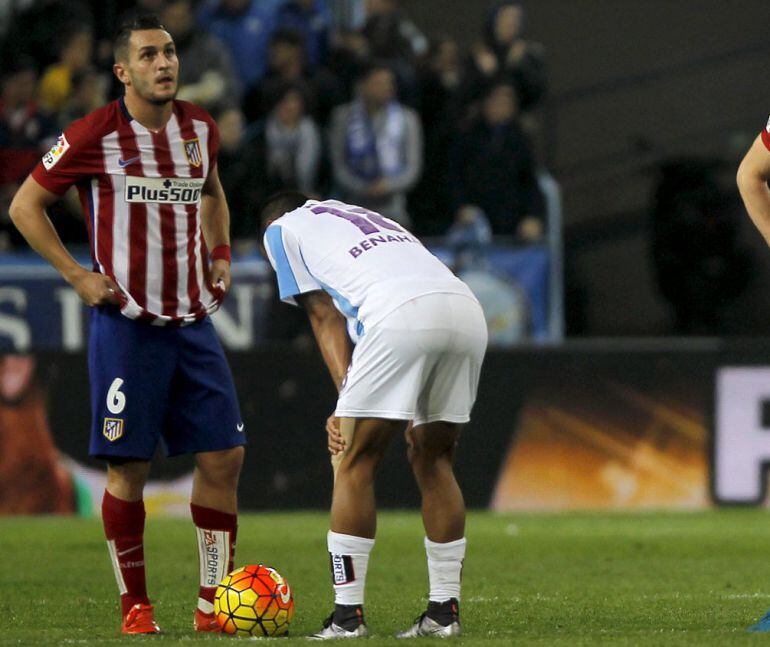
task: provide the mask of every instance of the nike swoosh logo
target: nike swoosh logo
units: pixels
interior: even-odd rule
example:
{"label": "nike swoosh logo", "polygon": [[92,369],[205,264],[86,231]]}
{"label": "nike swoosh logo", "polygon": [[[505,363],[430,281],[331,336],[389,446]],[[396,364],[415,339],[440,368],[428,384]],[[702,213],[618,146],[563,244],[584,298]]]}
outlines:
{"label": "nike swoosh logo", "polygon": [[141,544],[122,551],[117,551],[117,556],[121,557],[142,547],[142,545]]}
{"label": "nike swoosh logo", "polygon": [[126,160],[124,160],[121,158],[118,159],[118,163],[121,168],[124,168],[131,164],[135,163],[141,159],[141,156],[135,156],[137,157],[130,158]]}
{"label": "nike swoosh logo", "polygon": [[278,592],[281,598],[283,604],[287,604],[291,598],[291,593],[288,587],[284,586],[283,588],[278,588]]}
{"label": "nike swoosh logo", "polygon": [[242,432],[244,429],[244,423],[238,423],[236,426],[236,428],[238,432]]}

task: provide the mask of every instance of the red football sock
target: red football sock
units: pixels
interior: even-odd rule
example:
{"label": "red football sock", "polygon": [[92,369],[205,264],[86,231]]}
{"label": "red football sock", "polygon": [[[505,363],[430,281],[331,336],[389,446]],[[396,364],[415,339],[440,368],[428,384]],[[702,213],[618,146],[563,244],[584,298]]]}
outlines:
{"label": "red football sock", "polygon": [[137,603],[149,604],[146,589],[145,569],[143,549],[143,537],[145,517],[144,501],[130,502],[118,499],[105,490],[102,505],[102,517],[109,550],[121,598],[121,605],[123,617]]}
{"label": "red football sock", "polygon": [[191,503],[190,507],[197,534],[199,555],[200,575],[200,581],[198,609],[206,613],[213,613],[213,604],[216,588],[224,577],[233,570],[237,528],[237,515],[231,514],[200,506]]}

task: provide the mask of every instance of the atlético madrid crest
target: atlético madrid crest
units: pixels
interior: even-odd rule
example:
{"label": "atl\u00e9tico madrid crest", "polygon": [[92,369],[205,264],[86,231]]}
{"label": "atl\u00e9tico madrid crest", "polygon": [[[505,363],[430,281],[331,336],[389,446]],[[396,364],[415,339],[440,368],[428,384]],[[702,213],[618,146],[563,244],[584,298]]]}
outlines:
{"label": "atl\u00e9tico madrid crest", "polygon": [[184,145],[185,153],[190,164],[195,167],[200,167],[202,163],[202,156],[200,147],[199,138],[189,140],[185,140]]}
{"label": "atl\u00e9tico madrid crest", "polygon": [[104,418],[103,434],[111,443],[123,436],[123,425],[124,421],[122,419],[112,418]]}

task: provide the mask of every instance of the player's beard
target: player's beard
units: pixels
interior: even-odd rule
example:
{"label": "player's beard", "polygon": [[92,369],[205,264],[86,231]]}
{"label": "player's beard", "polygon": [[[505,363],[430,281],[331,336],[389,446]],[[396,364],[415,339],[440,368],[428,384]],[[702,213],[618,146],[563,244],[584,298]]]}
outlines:
{"label": "player's beard", "polygon": [[160,106],[166,105],[166,104],[175,99],[177,92],[176,88],[174,92],[170,97],[166,98],[147,97],[148,102],[152,103],[153,105]]}
{"label": "player's beard", "polygon": [[155,82],[146,82],[140,79],[136,78],[135,79],[132,74],[132,83],[138,95],[147,102],[157,106],[163,106],[175,99],[178,91],[178,83],[176,80],[174,83],[173,93],[169,95],[161,97],[156,95],[152,88]]}

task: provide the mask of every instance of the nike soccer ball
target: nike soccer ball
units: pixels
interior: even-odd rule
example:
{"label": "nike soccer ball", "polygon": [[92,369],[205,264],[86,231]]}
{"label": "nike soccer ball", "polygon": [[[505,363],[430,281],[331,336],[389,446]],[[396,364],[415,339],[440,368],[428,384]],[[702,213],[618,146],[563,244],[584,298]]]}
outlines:
{"label": "nike soccer ball", "polygon": [[261,565],[247,565],[232,572],[223,579],[215,593],[214,613],[224,633],[246,636],[279,636],[287,634],[289,624],[294,614],[294,603],[291,588],[287,582],[275,569]]}

